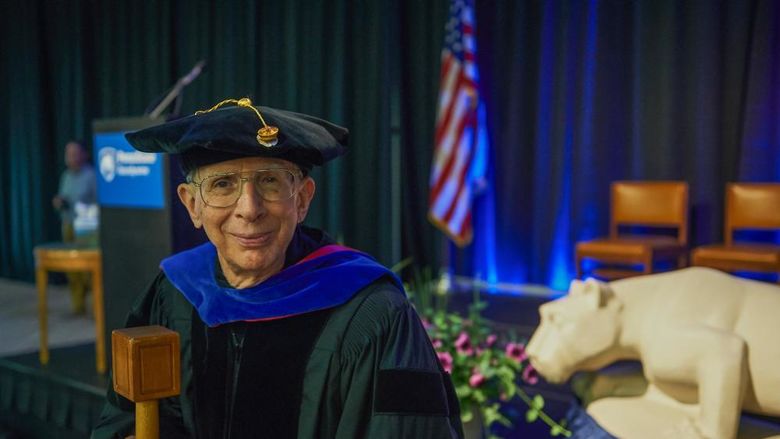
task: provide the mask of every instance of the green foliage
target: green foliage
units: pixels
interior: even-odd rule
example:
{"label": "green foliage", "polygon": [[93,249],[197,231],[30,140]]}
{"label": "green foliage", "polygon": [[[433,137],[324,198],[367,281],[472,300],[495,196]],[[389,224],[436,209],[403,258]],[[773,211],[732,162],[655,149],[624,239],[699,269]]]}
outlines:
{"label": "green foliage", "polygon": [[[540,394],[530,398],[518,385],[524,372],[529,373],[533,370],[524,352],[524,346],[511,335],[494,333],[488,321],[481,316],[488,303],[481,300],[479,290],[474,289],[472,301],[465,318],[447,310],[448,293],[451,287],[449,278],[445,276],[435,280],[429,268],[419,269],[415,267],[413,280],[407,286],[407,293],[421,316],[444,369],[450,373],[460,405],[462,423],[470,422],[478,414],[487,432],[495,422],[511,428],[512,422],[501,411],[500,401],[508,401],[517,396],[527,404],[526,421],[533,422],[539,419],[551,426],[551,436],[563,435],[567,437],[571,435],[563,423],[556,423],[543,412],[544,400]],[[412,262],[407,259],[396,266],[408,266]]]}

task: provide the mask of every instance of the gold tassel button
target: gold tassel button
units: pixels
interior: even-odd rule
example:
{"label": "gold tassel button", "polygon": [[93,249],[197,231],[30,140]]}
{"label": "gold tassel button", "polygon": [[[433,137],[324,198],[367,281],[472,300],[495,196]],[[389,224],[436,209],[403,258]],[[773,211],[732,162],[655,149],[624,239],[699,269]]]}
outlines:
{"label": "gold tassel button", "polygon": [[278,137],[279,129],[274,126],[270,126],[266,125],[258,130],[257,134],[256,139],[261,145],[268,147],[272,147],[278,143]]}
{"label": "gold tassel button", "polygon": [[266,147],[271,147],[276,145],[278,142],[279,127],[267,125],[258,109],[253,106],[250,98],[242,98],[240,99],[227,99],[220,102],[208,110],[200,110],[195,112],[195,116],[213,111],[225,105],[231,104],[250,109],[255,112],[263,126],[257,131],[256,139],[259,144]]}

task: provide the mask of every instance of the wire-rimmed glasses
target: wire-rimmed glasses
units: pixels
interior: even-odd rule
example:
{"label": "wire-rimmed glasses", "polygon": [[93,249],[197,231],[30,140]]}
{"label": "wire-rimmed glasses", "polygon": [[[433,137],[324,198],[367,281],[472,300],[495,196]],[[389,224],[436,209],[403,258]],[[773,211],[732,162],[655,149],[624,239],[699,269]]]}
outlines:
{"label": "wire-rimmed glasses", "polygon": [[199,188],[200,196],[206,205],[219,208],[232,206],[238,201],[242,193],[245,182],[251,182],[259,195],[265,200],[271,202],[286,200],[292,197],[297,193],[296,177],[301,178],[300,171],[296,172],[286,168],[275,168],[236,172],[227,172],[210,175],[198,182],[191,180],[192,184]]}

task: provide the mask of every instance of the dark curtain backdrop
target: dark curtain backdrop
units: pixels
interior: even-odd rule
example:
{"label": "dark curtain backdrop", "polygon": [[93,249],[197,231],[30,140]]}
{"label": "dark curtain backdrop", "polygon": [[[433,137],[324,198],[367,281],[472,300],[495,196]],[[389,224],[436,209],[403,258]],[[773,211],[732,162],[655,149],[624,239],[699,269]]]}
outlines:
{"label": "dark curtain backdrop", "polygon": [[412,253],[420,265],[437,265],[438,234],[425,221],[426,187],[435,112],[437,69],[447,1],[443,0],[420,5],[410,0],[401,2],[323,1],[161,1],[34,0],[0,5],[2,101],[0,107],[0,181],[4,193],[0,207],[0,276],[32,280],[33,268],[32,247],[39,243],[59,239],[59,220],[50,203],[63,168],[63,145],[71,138],[89,139],[92,119],[141,115],[155,98],[159,98],[200,59],[208,60],[206,71],[183,92],[182,113],[186,115],[228,97],[250,96],[256,103],[318,115],[351,128],[351,150],[347,156],[314,173],[319,189],[306,223],[324,228],[348,245],[373,253],[381,262],[391,265]]}
{"label": "dark curtain backdrop", "polygon": [[[207,71],[183,93],[183,115],[227,97],[248,95],[263,104],[316,114],[352,128],[352,149],[347,157],[317,172],[318,194],[308,223],[326,228],[346,244],[372,252],[387,265],[411,255],[419,266],[439,266],[442,237],[424,220],[438,81],[439,57],[448,2],[386,1],[158,1],[35,0],[0,6],[0,81],[0,188],[0,276],[32,279],[32,246],[58,237],[58,220],[50,205],[62,166],[62,146],[71,137],[88,138],[91,119],[138,115],[200,59],[208,59]],[[465,251],[452,251],[448,257],[461,273],[512,283],[533,282],[564,288],[573,273],[572,252],[575,241],[607,232],[609,182],[619,179],[685,179],[691,183],[691,239],[694,245],[721,239],[722,190],[726,181],[778,181],[780,175],[780,2],[769,0],[721,1],[480,1],[476,2],[478,56],[492,153],[491,190],[476,200],[476,242]]]}
{"label": "dark curtain backdrop", "polygon": [[[534,282],[565,289],[573,275],[573,248],[576,241],[608,233],[609,182],[621,179],[678,179],[690,182],[691,240],[693,245],[722,240],[723,188],[728,181],[780,181],[780,2],[771,0],[749,1],[477,1],[478,56],[493,154],[493,192],[482,195],[477,202],[477,237],[471,249],[452,252],[456,271],[502,282]],[[484,247],[495,246],[496,267],[485,266]]]}

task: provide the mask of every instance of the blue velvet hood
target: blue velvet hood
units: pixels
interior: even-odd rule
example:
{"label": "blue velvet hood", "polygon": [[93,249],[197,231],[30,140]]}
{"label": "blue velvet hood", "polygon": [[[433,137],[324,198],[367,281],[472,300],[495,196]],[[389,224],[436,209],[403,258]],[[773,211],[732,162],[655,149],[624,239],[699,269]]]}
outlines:
{"label": "blue velvet hood", "polygon": [[[281,271],[253,287],[242,289],[231,288],[225,281],[219,268],[216,247],[209,242],[162,260],[161,268],[169,280],[196,309],[201,318],[207,325],[212,326],[238,321],[253,321],[283,318],[338,306],[346,302],[362,289],[383,277],[394,283],[403,293],[403,284],[390,270],[378,263],[371,257],[356,250],[334,244],[326,244],[312,250],[310,244],[304,257],[298,260],[301,252],[300,246],[288,251],[287,257],[289,265]],[[290,259],[298,259],[295,263],[290,263]]]}

